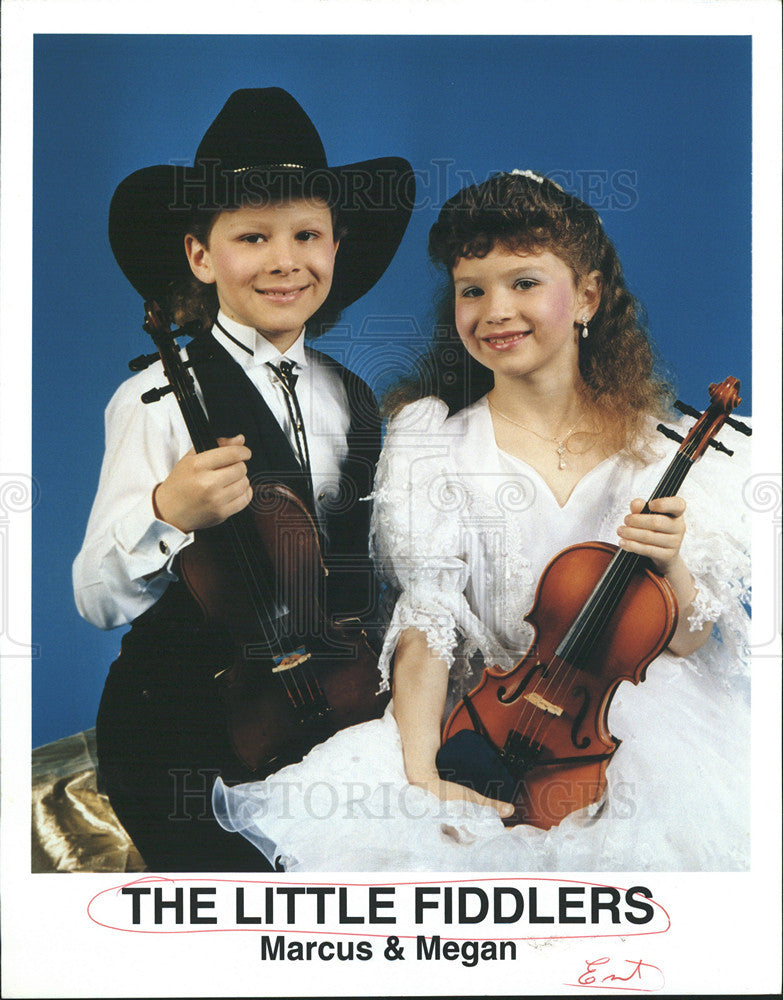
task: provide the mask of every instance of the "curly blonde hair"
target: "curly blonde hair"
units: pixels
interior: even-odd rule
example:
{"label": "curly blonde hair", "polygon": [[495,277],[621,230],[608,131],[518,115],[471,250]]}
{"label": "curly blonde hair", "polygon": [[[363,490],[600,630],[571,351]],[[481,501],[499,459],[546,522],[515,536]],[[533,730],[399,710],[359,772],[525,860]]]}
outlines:
{"label": "curly blonde hair", "polygon": [[[602,291],[600,304],[590,323],[588,339],[579,339],[579,363],[586,405],[591,408],[616,446],[641,456],[642,425],[649,414],[662,418],[669,410],[673,394],[668,380],[662,375],[644,325],[640,307],[627,288],[618,256],[595,210],[548,179],[528,172],[498,173],[481,184],[466,187],[445,203],[429,235],[429,254],[434,263],[450,273],[460,258],[485,257],[496,245],[517,253],[552,252],[569,266],[576,282],[596,270],[601,274]],[[394,414],[405,404],[423,396],[437,395],[455,412],[477,400],[493,386],[493,374],[470,357],[462,345],[454,325],[454,292],[451,280],[439,302],[435,332],[431,347],[418,363],[417,370],[392,389],[384,401],[385,413]]]}

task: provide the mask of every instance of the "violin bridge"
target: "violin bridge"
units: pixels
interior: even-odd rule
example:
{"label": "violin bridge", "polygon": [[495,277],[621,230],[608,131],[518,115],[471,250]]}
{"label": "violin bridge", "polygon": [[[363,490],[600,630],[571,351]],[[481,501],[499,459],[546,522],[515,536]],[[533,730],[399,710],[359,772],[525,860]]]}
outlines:
{"label": "violin bridge", "polygon": [[283,657],[275,657],[275,665],[272,670],[273,673],[285,671],[297,667],[311,658],[311,654],[306,652],[303,648]]}
{"label": "violin bridge", "polygon": [[559,706],[553,704],[545,699],[539,693],[532,692],[525,695],[525,699],[538,708],[552,715],[559,716],[563,714],[563,709]]}

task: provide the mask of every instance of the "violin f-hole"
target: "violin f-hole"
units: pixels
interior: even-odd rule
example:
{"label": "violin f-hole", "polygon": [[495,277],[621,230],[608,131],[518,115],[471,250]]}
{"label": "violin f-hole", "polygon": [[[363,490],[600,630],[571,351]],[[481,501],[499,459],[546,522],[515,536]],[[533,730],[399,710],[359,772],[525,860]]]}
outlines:
{"label": "violin f-hole", "polygon": [[575,717],[571,732],[571,741],[574,747],[579,750],[584,750],[590,745],[591,739],[586,734],[582,740],[577,739],[580,728],[586,716],[590,703],[590,692],[586,687],[579,685],[573,689],[572,695],[577,698],[582,697],[582,704]]}
{"label": "violin f-hole", "polygon": [[537,671],[540,671],[542,678],[546,677],[548,672],[548,666],[537,661],[528,672],[520,683],[510,694],[506,695],[506,687],[503,685],[499,686],[497,692],[497,700],[503,704],[511,704],[520,697]]}

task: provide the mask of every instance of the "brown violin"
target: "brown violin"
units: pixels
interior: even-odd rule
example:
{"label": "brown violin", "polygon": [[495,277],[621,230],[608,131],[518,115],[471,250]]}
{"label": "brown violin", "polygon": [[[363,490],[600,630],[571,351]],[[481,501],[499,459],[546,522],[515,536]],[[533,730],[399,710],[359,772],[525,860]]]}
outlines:
{"label": "brown violin", "polygon": [[[338,730],[381,715],[390,695],[379,693],[377,658],[358,619],[329,622],[322,611],[327,569],[323,559],[318,531],[309,508],[289,487],[273,481],[255,487],[252,504],[218,526],[196,532],[194,542],[180,553],[178,570],[206,618],[227,628],[233,649],[230,659],[216,666],[215,674],[226,708],[228,729],[236,756],[261,777],[302,758],[311,748]],[[169,385],[144,393],[143,402],[153,402],[168,392],[173,392],[197,453],[219,446],[167,320],[157,303],[147,302],[144,328],[152,337],[158,352],[131,361],[131,368],[138,371],[160,358]]]}
{"label": "brown violin", "polygon": [[[524,617],[535,629],[534,641],[524,658],[508,672],[497,666],[486,668],[478,685],[456,707],[446,722],[437,762],[441,778],[462,783],[492,797],[514,803],[515,810],[507,825],[524,823],[548,830],[574,811],[599,800],[606,789],[606,769],[620,743],[608,728],[608,712],[615,691],[623,679],[638,685],[645,677],[647,666],[669,643],[677,626],[678,606],[671,585],[651,569],[647,559],[607,543],[591,542],[566,548],[552,559],[541,576],[531,611]],[[676,495],[689,470],[710,445],[731,456],[732,452],[713,439],[725,422],[746,435],[750,428],[728,416],[740,402],[738,379],[731,377],[709,387],[711,402],[704,414],[678,403],[679,409],[699,418],[685,438],[661,424],[658,429],[681,445],[649,500]]]}

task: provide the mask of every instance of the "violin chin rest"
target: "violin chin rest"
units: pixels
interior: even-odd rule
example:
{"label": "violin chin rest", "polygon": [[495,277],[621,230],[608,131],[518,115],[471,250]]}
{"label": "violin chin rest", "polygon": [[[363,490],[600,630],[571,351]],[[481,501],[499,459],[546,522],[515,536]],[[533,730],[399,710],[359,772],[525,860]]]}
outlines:
{"label": "violin chin rest", "polygon": [[440,778],[461,784],[487,797],[514,803],[518,784],[504,763],[496,748],[482,735],[472,730],[466,729],[458,732],[444,742],[436,755],[436,764]]}

